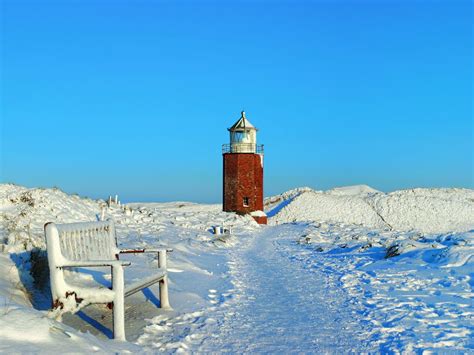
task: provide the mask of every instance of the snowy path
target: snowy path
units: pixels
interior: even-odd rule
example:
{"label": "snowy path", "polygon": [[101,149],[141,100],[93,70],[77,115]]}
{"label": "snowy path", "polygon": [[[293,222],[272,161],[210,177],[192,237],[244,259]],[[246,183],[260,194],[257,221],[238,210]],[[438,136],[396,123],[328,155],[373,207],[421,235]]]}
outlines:
{"label": "snowy path", "polygon": [[[239,232],[228,246],[213,250],[222,257],[218,263],[205,262],[214,284],[204,282],[201,286],[207,296],[208,308],[195,307],[193,311],[176,315],[161,315],[150,320],[137,344],[148,348],[171,352],[175,351],[249,353],[324,353],[411,352],[419,350],[442,351],[463,351],[472,349],[472,289],[471,266],[464,255],[471,255],[472,247],[466,245],[470,234],[420,237],[414,233],[375,231],[359,226],[293,223]],[[387,244],[394,240],[401,245],[413,243],[426,247],[385,260]],[[442,267],[456,260],[461,261],[456,268]],[[226,259],[227,268],[221,266]],[[215,260],[215,254],[208,261]]]}
{"label": "snowy path", "polygon": [[258,352],[297,351],[338,352],[352,350],[362,351],[367,349],[360,338],[362,331],[360,321],[348,302],[347,296],[340,290],[327,282],[327,277],[322,270],[308,269],[292,256],[292,250],[302,248],[294,243],[296,228],[292,226],[266,227],[261,233],[250,238],[247,246],[231,250],[230,271],[234,280],[237,297],[214,315],[216,322],[212,335],[201,343],[196,350],[203,351]]}

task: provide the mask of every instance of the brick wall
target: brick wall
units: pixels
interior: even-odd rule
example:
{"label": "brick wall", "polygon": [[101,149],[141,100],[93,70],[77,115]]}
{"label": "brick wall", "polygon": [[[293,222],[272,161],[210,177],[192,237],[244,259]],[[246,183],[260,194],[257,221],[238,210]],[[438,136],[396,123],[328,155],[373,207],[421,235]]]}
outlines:
{"label": "brick wall", "polygon": [[[262,159],[259,154],[233,153],[228,153],[223,155],[223,210],[229,212],[248,213],[254,211],[263,210],[263,172]],[[249,197],[248,206],[244,206],[244,197]]]}

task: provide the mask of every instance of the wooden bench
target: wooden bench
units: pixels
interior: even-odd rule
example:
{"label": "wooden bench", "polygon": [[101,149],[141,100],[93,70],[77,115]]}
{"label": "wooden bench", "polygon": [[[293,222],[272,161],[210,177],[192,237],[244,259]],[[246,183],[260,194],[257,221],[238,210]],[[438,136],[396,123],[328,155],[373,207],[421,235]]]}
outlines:
{"label": "wooden bench", "polygon": [[[161,308],[170,309],[168,293],[167,265],[167,253],[172,249],[130,249],[120,250],[117,246],[114,223],[110,221],[63,224],[48,223],[44,226],[47,247],[51,287],[54,308],[61,311],[74,313],[79,309],[78,304],[82,307],[90,304],[101,303],[112,305],[113,309],[113,328],[114,338],[125,341],[124,313],[124,298],[152,285],[159,282]],[[125,287],[124,280],[124,267],[131,265],[129,261],[119,260],[119,255],[133,253],[158,253],[158,272],[146,278]],[[78,267],[110,267],[112,276],[112,288],[107,288],[98,284],[91,286],[74,285],[68,282],[64,269]]]}

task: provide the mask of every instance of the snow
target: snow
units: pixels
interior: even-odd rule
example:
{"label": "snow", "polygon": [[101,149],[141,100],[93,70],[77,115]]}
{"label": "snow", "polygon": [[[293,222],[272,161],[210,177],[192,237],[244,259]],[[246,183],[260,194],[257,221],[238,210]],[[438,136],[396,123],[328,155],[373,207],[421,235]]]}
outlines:
{"label": "snow", "polygon": [[253,217],[265,217],[268,216],[264,213],[266,212],[261,211],[254,211],[249,214]]}
{"label": "snow", "polygon": [[357,196],[368,195],[375,193],[381,193],[381,192],[370,187],[366,185],[355,185],[353,186],[339,187],[329,190],[328,193],[335,195]]}
{"label": "snow", "polygon": [[[363,185],[334,189],[325,192],[306,189],[293,193],[290,198],[283,195],[273,198],[273,200],[283,199],[288,203],[276,213],[268,212],[273,217],[272,224],[288,223],[295,221],[308,221],[341,222],[361,225],[373,228],[405,231],[410,230],[415,230],[426,233],[438,233],[474,229],[474,191],[466,189],[414,189],[397,191],[387,194],[375,190]],[[267,199],[268,208],[273,210],[272,201]],[[291,199],[290,204],[287,199]]]}
{"label": "snow", "polygon": [[[362,321],[370,326],[366,337],[381,352],[408,351],[430,349],[459,350],[472,349],[473,345],[469,337],[473,315],[472,302],[472,281],[470,277],[473,266],[471,258],[474,252],[474,233],[470,232],[428,235],[422,235],[416,232],[396,232],[368,230],[368,228],[341,224],[308,224],[299,241],[305,247],[294,256],[308,268],[325,269],[333,280],[338,283],[351,296],[354,307],[362,317]],[[387,258],[387,249],[391,246],[397,246],[398,252],[392,257]],[[456,265],[446,266],[456,260]]]}
{"label": "snow", "polygon": [[[50,300],[46,265],[32,256],[41,254],[45,247],[43,227],[45,222],[66,223],[98,220],[106,202],[68,195],[57,189],[30,189],[13,185],[0,185],[0,268],[0,344],[1,352],[209,352],[311,352],[315,353],[372,352],[472,352],[473,285],[472,278],[474,246],[474,191],[466,189],[415,189],[384,193],[363,185],[319,191],[308,188],[299,188],[265,200],[265,211],[269,218],[269,226],[260,226],[251,217],[221,212],[221,205],[206,205],[183,202],[163,203],[137,203],[105,208],[105,218],[115,219],[118,242],[121,247],[155,248],[165,246],[173,248],[168,260],[172,311],[157,309],[157,286],[126,299],[125,320],[128,343],[111,341],[111,311],[103,307],[88,306],[75,315],[67,315],[61,323],[48,316]],[[149,276],[157,269],[156,254],[127,255],[133,266],[126,270],[126,284]],[[80,281],[98,282],[107,288],[111,281],[109,269],[82,269],[70,274]],[[212,234],[213,226],[223,226],[233,231],[225,238]]]}
{"label": "snow", "polygon": [[35,353],[39,352],[58,353],[89,353],[93,352],[108,353],[132,353],[141,349],[132,343],[118,344],[112,341],[99,340],[95,336],[79,332],[68,326],[46,317],[44,313],[34,309],[30,301],[28,292],[22,285],[19,274],[15,265],[6,253],[1,253],[0,258],[0,266],[2,273],[0,280],[0,353]]}

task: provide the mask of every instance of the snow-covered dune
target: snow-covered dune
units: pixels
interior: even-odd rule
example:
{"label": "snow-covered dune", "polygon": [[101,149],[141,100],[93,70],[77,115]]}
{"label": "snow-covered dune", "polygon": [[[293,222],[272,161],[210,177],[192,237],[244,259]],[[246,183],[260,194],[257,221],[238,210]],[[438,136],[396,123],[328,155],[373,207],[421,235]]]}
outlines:
{"label": "snow-covered dune", "polygon": [[427,233],[436,233],[456,231],[465,231],[474,229],[474,190],[464,189],[413,189],[409,190],[396,191],[388,194],[381,194],[370,197],[366,199],[393,229],[398,230],[418,230]]}
{"label": "snow-covered dune", "polygon": [[362,198],[358,197],[342,195],[335,195],[313,191],[308,191],[299,195],[270,220],[272,224],[278,224],[291,222],[308,221],[326,221],[341,222],[351,224],[362,224],[371,227],[384,229],[385,225],[383,221],[370,205],[365,202]]}
{"label": "snow-covered dune", "polygon": [[[264,200],[271,226],[260,227],[251,217],[222,212],[222,206],[182,202],[162,203],[135,203],[124,206],[114,205],[104,209],[105,217],[115,219],[118,242],[122,247],[154,247],[166,245],[174,249],[169,259],[171,301],[174,311],[165,313],[153,304],[152,292],[137,295],[126,303],[127,339],[134,343],[119,343],[106,339],[107,331],[112,325],[108,309],[85,309],[86,315],[65,317],[62,323],[47,317],[50,304],[47,275],[47,262],[32,256],[45,251],[43,224],[50,221],[59,223],[97,220],[106,204],[104,200],[95,200],[67,194],[57,189],[33,189],[12,185],[0,185],[0,279],[0,352],[94,352],[229,352],[240,353],[302,350],[300,352],[388,352],[449,351],[472,352],[472,271],[474,260],[474,191],[466,189],[419,189],[398,191],[387,194],[362,185],[318,191],[307,188],[298,188]],[[142,277],[156,270],[156,256],[132,256],[134,265],[126,270],[126,280]],[[211,234],[212,226],[231,226],[234,234],[225,240]],[[295,313],[285,311],[297,307]]]}
{"label": "snow-covered dune", "polygon": [[334,188],[328,191],[331,195],[335,195],[356,196],[365,196],[376,193],[381,193],[381,192],[366,185],[355,185],[351,186],[347,186]]}
{"label": "snow-covered dune", "polygon": [[30,249],[34,247],[45,248],[43,227],[46,222],[68,223],[72,222],[97,220],[97,216],[105,202],[80,197],[76,195],[69,195],[56,188],[48,189],[37,188],[29,189],[24,187],[8,184],[0,185],[0,211],[2,219],[0,225],[0,237],[4,249],[10,251]]}
{"label": "snow-covered dune", "polygon": [[[383,193],[364,185],[350,187],[338,188],[324,192],[306,189],[295,194],[295,190],[267,199],[267,211],[277,211],[271,214],[270,224],[277,224],[300,221],[337,222],[362,225],[368,227],[395,230],[415,230],[427,233],[438,233],[454,231],[466,231],[474,228],[474,191],[467,189],[416,189],[396,191],[388,194]],[[270,204],[271,201],[281,201],[279,205]]]}
{"label": "snow-covered dune", "polygon": [[[99,328],[95,328],[79,317],[66,315],[64,324],[46,317],[51,302],[49,292],[48,267],[44,252],[46,248],[43,227],[46,222],[65,223],[97,220],[106,204],[104,200],[94,200],[64,193],[58,189],[27,188],[10,184],[0,185],[0,270],[0,336],[0,352],[36,353],[40,352],[49,353],[60,352],[89,353],[95,351],[103,353],[138,352],[141,348],[130,343],[120,343],[105,339]],[[206,307],[209,303],[208,290],[210,286],[218,288],[222,280],[212,276],[222,257],[218,255],[222,242],[217,241],[209,231],[213,225],[228,225],[243,230],[260,228],[251,217],[222,212],[221,205],[204,205],[182,202],[170,203],[143,203],[120,206],[114,204],[105,210],[105,218],[114,218],[119,245],[123,247],[158,247],[164,245],[175,249],[169,259],[171,301],[176,313],[181,314]],[[127,307],[131,307],[131,311],[126,311],[129,340],[137,341],[149,319],[162,313],[159,309],[147,302],[148,306],[135,310],[133,301],[127,300]],[[126,279],[130,281],[150,274],[156,267],[156,255],[149,255],[133,257],[133,266],[126,269]],[[96,315],[107,327],[111,327],[110,312],[101,310]],[[40,263],[33,265],[32,250],[41,256]],[[146,298],[137,294],[137,303],[141,306]],[[91,331],[94,335],[82,333],[76,329]],[[172,344],[176,349],[180,347],[180,342]],[[179,333],[185,338],[187,329]]]}

